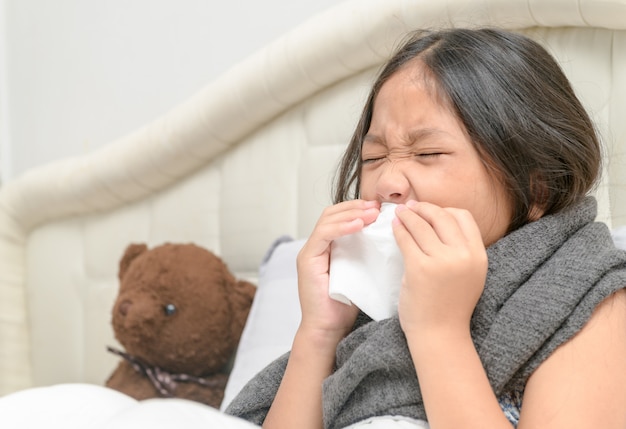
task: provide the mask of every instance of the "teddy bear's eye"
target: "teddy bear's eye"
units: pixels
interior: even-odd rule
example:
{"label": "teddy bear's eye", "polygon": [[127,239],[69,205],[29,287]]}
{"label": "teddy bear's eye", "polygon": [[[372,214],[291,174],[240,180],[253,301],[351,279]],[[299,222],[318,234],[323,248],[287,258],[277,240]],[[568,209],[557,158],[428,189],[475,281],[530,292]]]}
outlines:
{"label": "teddy bear's eye", "polygon": [[175,305],[173,304],[168,304],[164,306],[164,312],[166,316],[170,316],[176,313],[177,309]]}

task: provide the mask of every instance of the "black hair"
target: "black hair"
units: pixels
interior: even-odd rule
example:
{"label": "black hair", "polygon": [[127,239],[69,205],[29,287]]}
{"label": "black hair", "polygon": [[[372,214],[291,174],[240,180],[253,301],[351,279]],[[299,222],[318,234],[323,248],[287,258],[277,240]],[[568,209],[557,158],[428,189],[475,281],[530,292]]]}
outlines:
{"label": "black hair", "polygon": [[514,207],[509,232],[532,220],[533,210],[540,208],[544,215],[554,213],[576,204],[596,185],[601,167],[601,146],[592,122],[556,60],[537,42],[523,35],[493,28],[479,29],[451,29],[413,32],[383,67],[372,87],[357,125],[340,165],[336,179],[333,199],[335,203],[359,197],[362,141],[370,126],[375,99],[384,83],[399,70],[412,65],[420,65],[429,79],[433,80],[436,93],[445,101],[462,122],[485,164],[509,192]]}

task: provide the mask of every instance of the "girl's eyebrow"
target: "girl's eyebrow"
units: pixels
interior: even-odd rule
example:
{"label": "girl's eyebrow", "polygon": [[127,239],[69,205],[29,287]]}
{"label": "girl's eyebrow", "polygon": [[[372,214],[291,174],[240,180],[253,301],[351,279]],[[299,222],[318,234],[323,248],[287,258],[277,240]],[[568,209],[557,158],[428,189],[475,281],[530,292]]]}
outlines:
{"label": "girl's eyebrow", "polygon": [[363,138],[363,143],[369,143],[381,145],[385,145],[386,146],[385,144],[379,137],[368,133]]}
{"label": "girl's eyebrow", "polygon": [[436,128],[416,128],[418,129],[411,130],[408,135],[408,140],[411,144],[435,135],[448,134],[446,131]]}
{"label": "girl's eyebrow", "polygon": [[[436,128],[417,128],[412,130],[407,134],[406,145],[409,146],[429,137],[434,135],[449,134],[443,130],[438,129]],[[368,143],[381,145],[386,146],[385,141],[378,136],[369,133],[364,136],[363,140],[363,144]]]}

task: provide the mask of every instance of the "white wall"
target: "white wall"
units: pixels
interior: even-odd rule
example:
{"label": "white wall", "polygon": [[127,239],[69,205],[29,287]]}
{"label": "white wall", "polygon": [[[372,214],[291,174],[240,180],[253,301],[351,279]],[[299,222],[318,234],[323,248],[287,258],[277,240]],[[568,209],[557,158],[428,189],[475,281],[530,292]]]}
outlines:
{"label": "white wall", "polygon": [[6,33],[4,0],[0,0],[0,187],[5,179],[5,172],[9,171],[8,164],[9,154],[8,156],[9,144],[8,113],[8,102],[7,91],[8,85],[6,81],[6,46],[5,39]]}
{"label": "white wall", "polygon": [[32,167],[64,157],[83,154],[129,132],[162,114],[198,90],[232,65],[311,16],[335,4],[341,0],[57,0],[0,0],[0,176],[4,182]]}

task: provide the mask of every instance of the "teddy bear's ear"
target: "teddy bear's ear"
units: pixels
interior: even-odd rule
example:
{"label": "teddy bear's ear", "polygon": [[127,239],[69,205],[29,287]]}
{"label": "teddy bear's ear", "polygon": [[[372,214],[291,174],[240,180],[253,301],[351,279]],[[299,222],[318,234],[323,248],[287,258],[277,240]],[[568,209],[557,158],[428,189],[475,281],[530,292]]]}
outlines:
{"label": "teddy bear's ear", "polygon": [[237,300],[240,301],[243,307],[246,308],[250,306],[256,292],[256,286],[248,281],[242,280],[238,280],[235,284],[235,293],[237,296]]}
{"label": "teddy bear's ear", "polygon": [[118,278],[121,281],[129,267],[132,261],[138,256],[143,253],[147,251],[147,245],[142,243],[132,243],[128,245],[122,258],[120,261],[119,266]]}
{"label": "teddy bear's ear", "polygon": [[235,336],[238,338],[245,323],[257,288],[254,284],[244,280],[237,280],[233,285],[233,289],[231,292],[230,297],[232,308],[235,314],[234,323],[231,325],[234,331]]}

